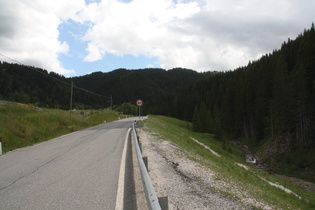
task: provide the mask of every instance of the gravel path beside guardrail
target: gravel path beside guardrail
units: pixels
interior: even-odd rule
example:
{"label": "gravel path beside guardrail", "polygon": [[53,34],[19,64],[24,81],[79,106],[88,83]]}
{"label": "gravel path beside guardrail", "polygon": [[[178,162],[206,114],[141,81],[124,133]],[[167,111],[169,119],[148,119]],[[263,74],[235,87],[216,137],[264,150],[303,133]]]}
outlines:
{"label": "gravel path beside guardrail", "polygon": [[[203,167],[198,163],[191,160],[187,157],[187,151],[170,142],[162,140],[157,135],[153,135],[144,129],[138,127],[138,135],[142,143],[143,151],[143,155],[148,157],[149,172],[152,182],[157,193],[158,197],[168,196],[169,205],[169,209],[221,209],[249,209],[253,206],[259,207],[263,209],[271,209],[270,207],[256,200],[241,189],[237,189],[233,184],[226,180],[226,182],[216,178],[216,174],[208,168]],[[230,195],[235,195],[234,197]]]}

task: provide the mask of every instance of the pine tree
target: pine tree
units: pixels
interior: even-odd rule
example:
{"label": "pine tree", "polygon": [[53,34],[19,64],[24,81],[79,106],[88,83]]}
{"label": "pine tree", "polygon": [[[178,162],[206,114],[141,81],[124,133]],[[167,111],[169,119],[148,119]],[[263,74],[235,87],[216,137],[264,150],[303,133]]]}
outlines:
{"label": "pine tree", "polygon": [[201,121],[198,107],[197,106],[196,104],[195,106],[194,113],[192,122],[193,124],[193,131],[196,132],[200,132],[201,130],[202,124],[201,126]]}
{"label": "pine tree", "polygon": [[213,123],[214,133],[218,139],[220,139],[222,142],[224,139],[224,133],[222,128],[221,121],[220,111],[216,104],[215,103],[213,114]]}

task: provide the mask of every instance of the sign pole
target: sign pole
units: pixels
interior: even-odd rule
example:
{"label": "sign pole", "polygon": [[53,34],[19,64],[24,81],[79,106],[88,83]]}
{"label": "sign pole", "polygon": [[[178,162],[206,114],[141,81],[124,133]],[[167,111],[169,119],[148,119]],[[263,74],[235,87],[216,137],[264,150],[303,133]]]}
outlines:
{"label": "sign pole", "polygon": [[140,111],[141,107],[139,105],[139,121],[140,119]]}
{"label": "sign pole", "polygon": [[136,102],[136,104],[139,108],[139,122],[140,120],[140,108],[143,104],[143,101],[140,99],[139,98]]}

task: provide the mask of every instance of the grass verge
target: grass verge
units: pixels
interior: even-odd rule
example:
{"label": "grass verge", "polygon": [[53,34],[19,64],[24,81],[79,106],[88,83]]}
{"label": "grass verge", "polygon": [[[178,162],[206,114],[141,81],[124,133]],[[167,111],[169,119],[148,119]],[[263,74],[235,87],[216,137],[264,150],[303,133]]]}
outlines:
{"label": "grass verge", "polygon": [[71,120],[69,111],[54,109],[38,109],[32,106],[18,104],[20,105],[4,105],[0,106],[0,137],[2,141],[3,152],[7,152],[19,148],[31,145],[78,130],[106,122],[110,122],[119,119],[120,115],[116,112],[109,110],[78,110],[72,112],[72,116]]}
{"label": "grass verge", "polygon": [[[275,209],[315,209],[315,193],[294,186],[278,177],[256,169],[244,161],[244,153],[238,146],[228,142],[224,147],[229,149],[223,149],[222,143],[214,138],[212,134],[196,133],[191,131],[191,126],[189,123],[172,118],[161,116],[151,116],[146,120],[144,122],[146,127],[155,133],[158,133],[164,140],[171,141],[187,151],[197,155],[202,158],[194,158],[201,164],[209,168],[217,173],[217,178],[233,184],[240,190],[250,194],[256,199],[265,203]],[[203,146],[191,140],[193,138],[206,145],[219,154],[219,157],[206,150]],[[271,182],[282,186],[291,191],[293,193],[288,193],[281,189],[270,184]],[[231,193],[228,188],[225,193],[234,196],[232,191]],[[239,163],[246,166],[248,169],[239,166],[235,163]],[[260,208],[258,207],[252,206],[255,208]]]}

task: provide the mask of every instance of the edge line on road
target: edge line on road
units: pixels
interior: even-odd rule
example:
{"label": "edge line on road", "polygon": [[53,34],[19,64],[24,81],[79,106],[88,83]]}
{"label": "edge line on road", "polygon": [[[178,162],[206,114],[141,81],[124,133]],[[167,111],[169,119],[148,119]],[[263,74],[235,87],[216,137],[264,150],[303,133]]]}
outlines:
{"label": "edge line on road", "polygon": [[119,177],[118,182],[118,186],[116,200],[116,205],[115,210],[123,210],[124,204],[124,195],[125,169],[127,147],[128,139],[131,129],[130,127],[127,132],[127,133],[123,150],[120,167]]}

